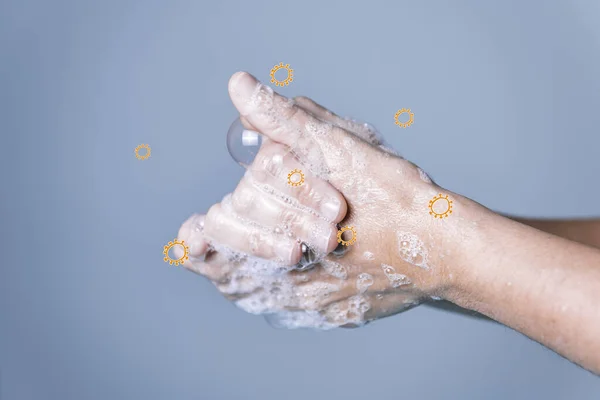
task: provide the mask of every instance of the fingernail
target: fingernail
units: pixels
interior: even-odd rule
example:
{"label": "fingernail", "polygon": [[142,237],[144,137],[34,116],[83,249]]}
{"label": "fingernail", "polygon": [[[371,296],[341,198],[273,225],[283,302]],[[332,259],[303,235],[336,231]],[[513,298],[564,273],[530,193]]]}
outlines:
{"label": "fingernail", "polygon": [[326,201],[321,204],[321,212],[322,216],[327,218],[332,221],[338,217],[340,210],[341,205],[338,199],[332,199],[327,201]]}
{"label": "fingernail", "polygon": [[255,106],[251,101],[255,93],[255,91],[260,89],[260,82],[248,73],[241,71],[243,72],[238,72],[233,75],[230,80],[229,87],[232,99],[236,108],[237,108],[241,115],[245,116],[251,113]]}
{"label": "fingernail", "polygon": [[330,245],[331,247],[334,239],[337,244],[337,230],[332,227],[331,227],[328,232],[328,233],[322,240],[323,245],[322,249],[326,252],[328,252],[330,247]]}

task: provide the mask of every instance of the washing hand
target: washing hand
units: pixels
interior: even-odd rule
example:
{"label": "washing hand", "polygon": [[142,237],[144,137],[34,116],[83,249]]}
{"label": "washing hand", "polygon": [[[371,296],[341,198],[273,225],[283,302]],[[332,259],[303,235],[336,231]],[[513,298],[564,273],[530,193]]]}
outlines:
{"label": "washing hand", "polygon": [[[434,296],[442,297],[453,279],[450,266],[459,262],[461,254],[453,251],[470,231],[456,228],[461,220],[461,197],[439,188],[417,167],[381,145],[377,136],[363,124],[341,118],[306,98],[287,99],[245,73],[235,73],[229,83],[230,96],[246,128],[260,132],[266,138],[255,160],[233,193],[211,207],[206,216],[194,215],[183,224],[178,235],[191,248],[190,259],[184,266],[209,278],[221,292],[246,311],[257,314],[268,314],[271,321],[286,327],[312,327],[324,329],[340,326],[359,326],[368,321],[400,312]],[[322,259],[315,268],[300,273],[292,268],[301,260],[301,242],[308,244]],[[450,197],[453,213],[442,220],[430,214],[429,203],[441,193]],[[355,240],[341,257],[330,254],[338,245],[338,224],[354,228],[341,237],[347,241]],[[298,186],[289,185],[288,174],[294,170],[301,170],[305,181]],[[440,199],[436,213],[450,212],[448,201]]]}

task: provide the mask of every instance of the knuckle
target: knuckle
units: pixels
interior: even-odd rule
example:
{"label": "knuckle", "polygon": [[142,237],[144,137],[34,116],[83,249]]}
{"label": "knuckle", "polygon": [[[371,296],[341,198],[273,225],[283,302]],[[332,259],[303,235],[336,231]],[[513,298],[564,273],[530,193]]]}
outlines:
{"label": "knuckle", "polygon": [[260,157],[257,167],[262,169],[267,172],[275,176],[279,176],[282,172],[284,165],[283,160],[283,156],[285,149],[283,145],[279,144],[269,144],[267,149],[265,151]]}
{"label": "knuckle", "polygon": [[263,144],[260,149],[255,159],[255,164],[260,165],[270,161],[268,160],[273,157],[273,155],[277,153],[282,149],[283,149],[283,145],[272,141],[268,141]]}
{"label": "knuckle", "polygon": [[318,196],[313,183],[309,180],[305,180],[305,182],[301,186],[297,187],[296,196],[297,200],[302,204],[311,208],[318,208],[318,204],[320,200]]}
{"label": "knuckle", "polygon": [[210,233],[215,231],[218,225],[223,213],[222,208],[220,203],[217,203],[210,207],[206,215],[204,228],[206,234],[210,235]]}
{"label": "knuckle", "polygon": [[256,194],[254,190],[247,186],[242,184],[243,185],[239,185],[232,195],[231,202],[232,200],[232,207],[235,212],[239,214],[247,212],[251,207],[256,198]]}
{"label": "knuckle", "polygon": [[276,124],[273,128],[271,132],[273,136],[274,137],[278,138],[285,137],[288,132],[289,128],[285,125],[281,124]]}
{"label": "knuckle", "polygon": [[279,214],[279,219],[285,230],[289,230],[302,224],[303,220],[302,216],[294,210],[286,207],[281,210]]}

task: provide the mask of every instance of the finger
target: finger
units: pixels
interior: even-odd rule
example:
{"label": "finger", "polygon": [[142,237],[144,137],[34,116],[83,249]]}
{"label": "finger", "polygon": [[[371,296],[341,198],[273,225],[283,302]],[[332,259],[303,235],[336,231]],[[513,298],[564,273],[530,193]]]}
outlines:
{"label": "finger", "polygon": [[216,285],[222,284],[228,282],[232,273],[236,270],[238,266],[236,262],[233,262],[220,252],[209,250],[205,258],[203,259],[191,257],[182,264],[187,269],[197,274],[205,277],[211,281]]}
{"label": "finger", "polygon": [[204,233],[206,238],[240,252],[287,265],[295,265],[300,261],[301,255],[300,245],[296,240],[260,226],[230,212],[226,212],[219,203],[211,207],[206,216],[204,227]]}
{"label": "finger", "polygon": [[289,200],[297,200],[300,206],[306,207],[329,221],[336,223],[341,221],[345,217],[347,210],[347,204],[342,194],[329,183],[315,176],[311,171],[303,169],[299,161],[295,159],[287,146],[268,140],[261,148],[245,177],[255,185],[262,187],[267,186],[276,190],[278,194]]}
{"label": "finger", "polygon": [[347,149],[353,147],[356,152],[356,145],[368,146],[368,144],[341,128],[319,119],[297,105],[292,101],[274,92],[270,87],[263,85],[248,73],[238,72],[231,77],[229,84],[229,89],[231,98],[238,111],[255,127],[266,136],[277,142],[287,145],[299,157],[300,162],[304,164],[319,176],[330,178],[335,187],[343,183],[348,164],[352,161],[352,155]]}
{"label": "finger", "polygon": [[266,193],[262,190],[257,188],[247,179],[243,179],[231,196],[223,200],[221,204],[224,211],[243,216],[261,226],[270,227],[277,234],[286,235],[291,239],[306,243],[319,253],[327,254],[337,248],[337,229],[336,225],[326,221],[313,214],[294,206]]}
{"label": "finger", "polygon": [[[383,143],[383,139],[379,135],[373,127],[366,123],[361,123],[357,121],[342,117],[336,114],[309,98],[304,96],[297,96],[291,100],[299,107],[312,114],[316,117],[322,120],[336,125],[352,133],[374,145],[379,145]],[[246,117],[240,115],[240,119],[244,128],[256,131],[258,130],[250,123]]]}
{"label": "finger", "polygon": [[[205,216],[198,214],[193,214],[181,226],[178,233],[178,240],[182,241],[182,239],[189,248],[189,256],[194,257],[200,257],[204,256],[208,248],[208,243],[204,240],[203,231]],[[178,257],[182,257],[184,252],[181,246],[176,246],[172,249]]]}
{"label": "finger", "polygon": [[[178,234],[178,240],[183,242],[189,250],[188,253],[189,258],[183,262],[183,266],[187,269],[197,274],[202,275],[215,282],[220,281],[231,269],[228,261],[218,253],[209,250],[209,245],[203,234],[205,215],[194,214],[181,225]],[[173,249],[174,254],[177,258],[181,258],[184,254],[184,249],[180,246],[174,246]]]}
{"label": "finger", "polygon": [[233,103],[245,120],[264,134],[275,141],[291,146],[295,144],[303,136],[308,136],[305,125],[311,122],[324,130],[328,130],[332,126],[327,126],[310,114],[296,105],[292,100],[273,92],[271,88],[259,82],[251,75],[245,72],[238,72],[231,77],[229,84],[229,92]]}
{"label": "finger", "polygon": [[254,127],[248,120],[248,119],[243,116],[240,115],[240,120],[244,128],[250,130],[254,130],[252,131],[258,132],[257,128]]}

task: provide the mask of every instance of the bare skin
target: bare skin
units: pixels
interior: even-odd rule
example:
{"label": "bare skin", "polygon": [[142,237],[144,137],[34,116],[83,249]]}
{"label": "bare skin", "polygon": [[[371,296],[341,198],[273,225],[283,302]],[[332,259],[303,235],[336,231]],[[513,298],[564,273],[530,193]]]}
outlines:
{"label": "bare skin", "polygon": [[[246,73],[235,73],[229,83],[230,96],[246,128],[261,132],[267,138],[252,166],[232,194],[211,208],[206,215],[194,215],[182,225],[178,235],[190,248],[190,259],[184,266],[209,278],[222,293],[248,312],[277,316],[284,326],[325,328],[355,326],[401,312],[434,296],[486,315],[521,332],[593,372],[600,373],[600,250],[538,230],[497,214],[471,200],[435,185],[417,166],[385,150],[360,127],[337,116],[307,98],[288,99],[275,93]],[[598,231],[590,228],[566,229],[560,224],[541,225],[531,221],[531,225],[587,243],[598,243]],[[308,243],[323,256],[320,265],[306,273],[291,270],[301,257],[300,242]],[[340,259],[330,253],[337,245],[337,223],[355,228],[357,240]],[[299,168],[305,173],[305,183],[297,188],[287,184],[287,173]],[[429,211],[442,214],[445,200],[440,200],[432,211],[430,205],[440,194],[452,201],[452,212],[439,219]]]}
{"label": "bare skin", "polygon": [[555,235],[593,247],[600,248],[600,219],[582,219],[572,220],[530,219],[515,217],[509,217],[516,221]]}

